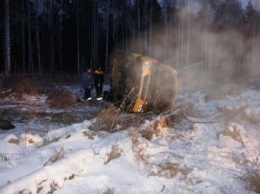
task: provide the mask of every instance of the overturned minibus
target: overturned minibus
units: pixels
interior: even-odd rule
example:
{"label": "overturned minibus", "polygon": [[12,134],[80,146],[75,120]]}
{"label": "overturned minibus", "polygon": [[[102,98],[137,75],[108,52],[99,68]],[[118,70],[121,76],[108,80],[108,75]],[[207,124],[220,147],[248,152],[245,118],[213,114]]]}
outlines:
{"label": "overturned minibus", "polygon": [[128,112],[141,113],[151,111],[155,113],[161,113],[169,111],[172,107],[175,101],[178,88],[178,84],[177,73],[171,66],[164,64],[153,58],[148,57],[140,54],[134,53],[117,52],[110,55],[110,63],[112,67],[111,82],[111,91],[113,100],[113,103],[121,109]]}

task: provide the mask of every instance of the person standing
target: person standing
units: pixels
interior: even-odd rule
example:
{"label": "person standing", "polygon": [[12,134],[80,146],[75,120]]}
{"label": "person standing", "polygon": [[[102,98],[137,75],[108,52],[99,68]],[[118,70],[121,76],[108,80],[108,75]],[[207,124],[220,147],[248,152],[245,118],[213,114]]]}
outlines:
{"label": "person standing", "polygon": [[92,99],[91,96],[91,92],[93,85],[93,79],[92,72],[91,68],[87,68],[85,72],[83,74],[83,87],[85,91],[84,100],[90,101]]}
{"label": "person standing", "polygon": [[103,89],[103,84],[105,80],[104,79],[104,74],[101,67],[98,67],[94,72],[94,84],[96,92],[96,96],[97,100],[102,100],[103,98],[102,99]]}

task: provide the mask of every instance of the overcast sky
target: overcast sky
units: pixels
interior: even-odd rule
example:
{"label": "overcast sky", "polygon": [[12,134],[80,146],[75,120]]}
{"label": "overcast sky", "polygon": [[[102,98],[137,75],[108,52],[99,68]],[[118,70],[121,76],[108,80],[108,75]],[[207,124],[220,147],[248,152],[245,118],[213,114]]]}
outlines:
{"label": "overcast sky", "polygon": [[248,3],[249,0],[240,0],[242,3],[243,8],[245,8]]}
{"label": "overcast sky", "polygon": [[[254,9],[256,9],[260,11],[260,0],[251,0],[252,5],[256,8]],[[240,0],[242,2],[242,6],[244,9],[250,0]]]}

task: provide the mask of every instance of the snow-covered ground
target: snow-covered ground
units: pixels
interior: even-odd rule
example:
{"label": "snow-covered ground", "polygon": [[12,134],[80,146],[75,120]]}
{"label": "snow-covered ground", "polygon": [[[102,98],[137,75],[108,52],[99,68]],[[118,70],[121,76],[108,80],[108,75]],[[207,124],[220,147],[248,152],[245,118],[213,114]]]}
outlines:
{"label": "snow-covered ground", "polygon": [[[260,91],[252,88],[237,93],[231,94],[220,99],[208,99],[207,94],[202,91],[184,92],[179,92],[173,111],[183,106],[186,114],[192,116],[190,120],[179,112],[174,116],[170,114],[164,115],[155,115],[146,118],[139,124],[114,133],[109,133],[105,131],[93,131],[91,127],[95,124],[97,118],[87,119],[82,122],[61,126],[48,124],[48,129],[37,120],[32,120],[25,123],[14,122],[16,128],[6,131],[0,130],[0,194],[7,194],[17,193],[22,194],[28,193],[83,194],[101,193],[144,194],[171,193],[204,193],[232,193],[236,194],[255,193],[256,189],[250,184],[252,176],[256,173],[260,174]],[[24,94],[24,102],[19,104],[19,108],[28,109],[33,107],[33,111],[41,109],[51,112],[43,95],[35,97]],[[6,102],[11,101],[10,96],[2,100],[1,110],[8,108]],[[89,111],[98,108],[87,104],[80,108]],[[149,138],[141,131],[157,131]],[[161,122],[165,117],[167,122]]]}

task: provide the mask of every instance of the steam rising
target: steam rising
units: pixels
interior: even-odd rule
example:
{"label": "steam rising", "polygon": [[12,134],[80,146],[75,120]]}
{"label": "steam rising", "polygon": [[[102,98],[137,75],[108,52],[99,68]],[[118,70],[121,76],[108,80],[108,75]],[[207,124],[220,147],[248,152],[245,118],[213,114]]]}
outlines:
{"label": "steam rising", "polygon": [[260,56],[259,52],[260,38],[254,31],[252,38],[246,38],[246,36],[241,34],[241,31],[230,28],[227,30],[213,30],[214,26],[210,26],[211,17],[205,18],[209,21],[199,21],[195,20],[194,15],[190,13],[188,7],[176,16],[170,18],[168,23],[154,25],[149,31],[143,32],[140,40],[137,36],[128,42],[128,52],[138,52],[157,59],[172,66],[177,70],[180,83],[179,90],[205,89],[211,96],[224,94],[232,90],[242,89],[240,87],[248,87],[249,80],[253,78],[259,78],[260,72]]}

